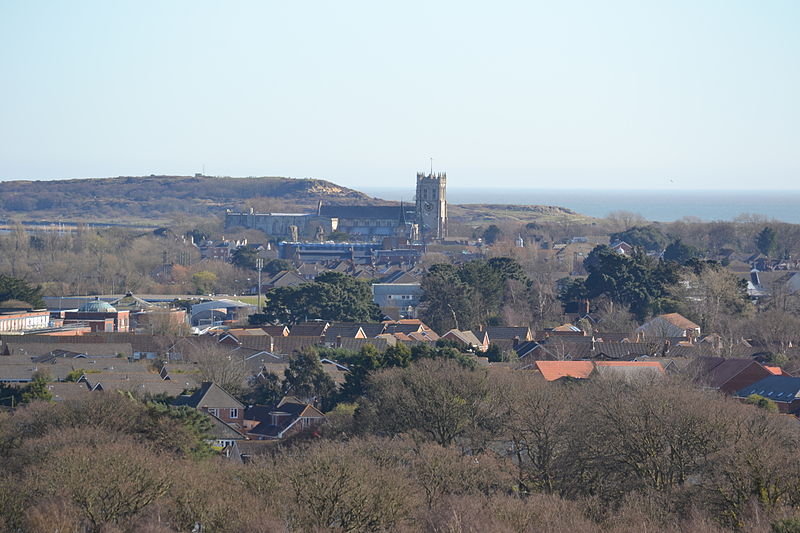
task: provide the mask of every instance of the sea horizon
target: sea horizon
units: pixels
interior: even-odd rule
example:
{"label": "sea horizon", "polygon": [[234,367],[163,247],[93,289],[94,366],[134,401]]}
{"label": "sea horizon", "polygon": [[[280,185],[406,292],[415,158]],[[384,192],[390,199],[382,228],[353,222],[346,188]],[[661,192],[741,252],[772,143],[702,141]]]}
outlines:
{"label": "sea horizon", "polygon": [[[800,190],[785,191],[779,190],[730,190],[593,189],[472,188],[447,188],[447,202],[453,204],[483,204],[542,205],[564,207],[581,214],[597,218],[603,218],[616,211],[627,211],[636,213],[653,222],[671,222],[687,218],[695,218],[704,221],[731,221],[743,215],[749,216],[756,215],[771,221],[800,223]],[[361,191],[374,197],[394,201],[413,201],[414,191],[408,188],[360,187]]]}

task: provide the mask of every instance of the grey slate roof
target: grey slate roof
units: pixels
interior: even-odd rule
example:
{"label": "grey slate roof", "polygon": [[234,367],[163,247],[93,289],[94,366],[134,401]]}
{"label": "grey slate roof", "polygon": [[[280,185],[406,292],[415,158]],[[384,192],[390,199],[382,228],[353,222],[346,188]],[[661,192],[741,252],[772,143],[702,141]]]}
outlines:
{"label": "grey slate roof", "polygon": [[246,436],[236,429],[212,414],[208,413],[206,414],[212,419],[212,427],[209,434],[212,438],[223,440],[241,440],[246,439]]}
{"label": "grey slate roof", "polygon": [[173,405],[187,405],[196,409],[203,408],[236,408],[243,409],[244,405],[214,383],[208,382],[204,382],[196,392],[190,396],[177,398]]}
{"label": "grey slate roof", "polygon": [[388,340],[384,338],[369,338],[365,339],[343,338],[341,341],[341,348],[353,351],[359,351],[364,346],[368,344],[373,346],[380,352],[385,351],[390,345]]}
{"label": "grey slate roof", "polygon": [[739,390],[734,396],[741,398],[746,398],[752,394],[756,394],[772,400],[776,402],[786,403],[790,403],[796,399],[800,393],[800,378],[776,375],[767,377]]}
{"label": "grey slate roof", "polygon": [[332,324],[325,332],[324,336],[326,341],[334,340],[338,337],[347,338],[355,338],[360,333],[365,333],[359,325],[341,324]]}
{"label": "grey slate roof", "polygon": [[315,336],[320,337],[325,334],[328,327],[328,322],[307,322],[297,324],[291,327],[289,335],[291,337],[302,336],[300,337]]}
{"label": "grey slate roof", "polygon": [[322,205],[319,213],[323,216],[344,219],[392,219],[400,221],[404,209],[407,217],[414,218],[414,209],[407,206],[394,205],[390,206],[346,206]]}
{"label": "grey slate roof", "polygon": [[[262,406],[258,405],[248,407],[244,413],[244,419],[260,422],[247,434],[274,439],[280,438],[282,433],[298,420],[304,411],[308,410],[307,414],[311,415],[315,418],[324,418],[324,415],[312,406],[308,404],[294,401],[285,398],[276,406]],[[274,411],[278,411],[289,415],[278,425],[272,424],[270,413]]]}
{"label": "grey slate roof", "polygon": [[506,340],[512,340],[517,337],[521,341],[532,340],[530,328],[526,327],[487,327],[485,331],[488,335],[490,343],[501,339]]}
{"label": "grey slate roof", "polygon": [[8,341],[4,343],[4,354],[24,354],[30,356],[41,356],[49,353],[56,349],[61,349],[72,352],[93,356],[105,356],[114,357],[121,353],[126,357],[131,357],[133,350],[130,343],[96,343],[92,342],[84,343],[56,343],[22,342]]}

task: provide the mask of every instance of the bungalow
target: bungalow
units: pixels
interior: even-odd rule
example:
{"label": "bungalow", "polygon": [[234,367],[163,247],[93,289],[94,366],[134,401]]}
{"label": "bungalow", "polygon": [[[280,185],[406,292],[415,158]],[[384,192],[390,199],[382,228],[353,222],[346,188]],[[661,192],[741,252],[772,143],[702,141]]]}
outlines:
{"label": "bungalow", "polygon": [[669,338],[676,337],[693,339],[697,339],[700,335],[700,326],[679,314],[679,312],[659,315],[635,330],[639,336],[645,338]]}
{"label": "bungalow", "polygon": [[489,346],[488,337],[485,332],[481,335],[482,340],[471,331],[470,330],[462,331],[453,328],[440,338],[455,342],[460,348],[473,349],[480,352],[483,352],[487,350]]}
{"label": "bungalow", "polygon": [[526,326],[519,327],[488,327],[480,334],[487,333],[489,342],[493,343],[500,340],[530,341],[534,340],[532,331]]}

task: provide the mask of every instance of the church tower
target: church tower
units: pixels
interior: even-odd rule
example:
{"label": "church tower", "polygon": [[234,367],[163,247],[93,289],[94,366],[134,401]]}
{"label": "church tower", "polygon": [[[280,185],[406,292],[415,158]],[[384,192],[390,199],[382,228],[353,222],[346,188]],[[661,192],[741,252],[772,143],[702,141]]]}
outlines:
{"label": "church tower", "polygon": [[446,173],[429,174],[417,173],[416,196],[416,211],[420,232],[424,240],[433,240],[447,237],[447,213],[446,190]]}

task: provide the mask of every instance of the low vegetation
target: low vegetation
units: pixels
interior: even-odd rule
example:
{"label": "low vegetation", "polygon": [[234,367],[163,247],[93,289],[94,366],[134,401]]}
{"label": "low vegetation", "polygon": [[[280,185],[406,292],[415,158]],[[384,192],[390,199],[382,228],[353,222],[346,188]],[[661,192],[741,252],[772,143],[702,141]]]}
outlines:
{"label": "low vegetation", "polygon": [[199,176],[151,176],[43,181],[7,181],[0,183],[0,217],[30,220],[115,222],[148,220],[165,222],[177,215],[220,215],[225,208],[242,209],[254,198],[273,202],[276,206],[285,201],[297,206],[316,207],[317,200],[368,203],[373,200],[363,194],[320,179],[294,179],[277,177],[239,178]]}
{"label": "low vegetation", "polygon": [[355,409],[344,406],[316,438],[300,435],[290,442],[268,447],[244,464],[208,452],[202,437],[209,428],[203,414],[139,401],[120,394],[98,393],[84,400],[55,404],[36,402],[0,418],[0,530],[9,531],[241,531],[622,531],[793,531],[800,505],[800,455],[795,445],[800,431],[794,420],[699,389],[678,379],[638,382],[596,379],[583,383],[547,383],[528,373],[486,372],[443,357],[374,373]]}

